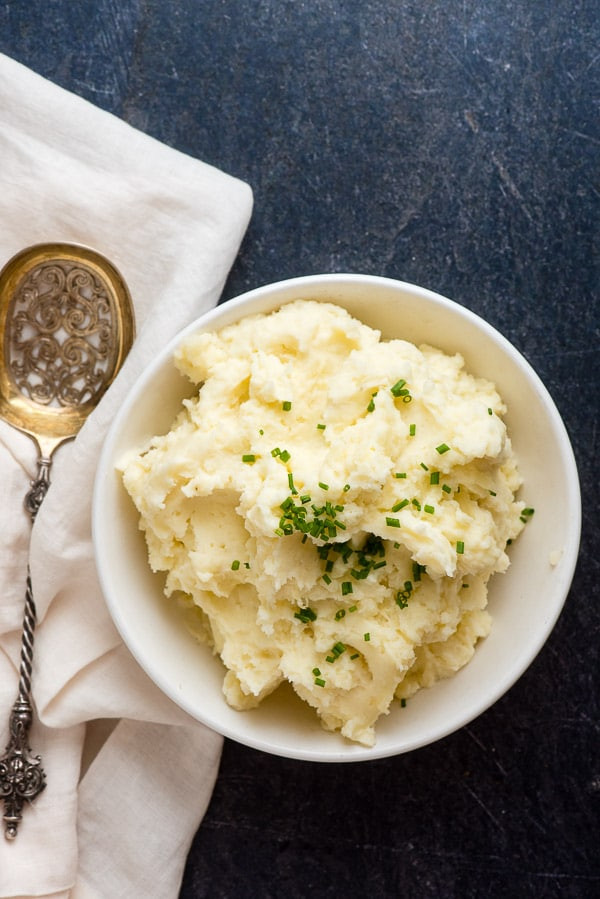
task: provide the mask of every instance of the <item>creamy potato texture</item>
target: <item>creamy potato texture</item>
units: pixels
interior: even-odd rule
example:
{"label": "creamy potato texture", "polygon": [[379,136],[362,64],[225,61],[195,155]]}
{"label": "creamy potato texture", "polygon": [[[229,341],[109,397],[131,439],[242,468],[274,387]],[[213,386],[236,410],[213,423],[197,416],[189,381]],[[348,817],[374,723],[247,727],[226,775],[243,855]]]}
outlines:
{"label": "creamy potato texture", "polygon": [[523,504],[514,497],[521,482],[502,415],[506,410],[493,384],[467,374],[461,357],[397,339],[387,340],[334,304],[297,300],[268,315],[251,316],[218,332],[190,335],[177,353],[176,364],[198,387],[167,434],[158,436],[124,463],[124,483],[139,511],[152,570],[166,572],[165,592],[183,605],[188,625],[219,654],[225,666],[224,694],[235,709],[251,709],[286,680],[317,712],[324,726],[366,746],[375,743],[375,721],[392,706],[467,664],[478,640],[490,631],[486,586],[491,575],[507,569],[506,545],[523,529]]}

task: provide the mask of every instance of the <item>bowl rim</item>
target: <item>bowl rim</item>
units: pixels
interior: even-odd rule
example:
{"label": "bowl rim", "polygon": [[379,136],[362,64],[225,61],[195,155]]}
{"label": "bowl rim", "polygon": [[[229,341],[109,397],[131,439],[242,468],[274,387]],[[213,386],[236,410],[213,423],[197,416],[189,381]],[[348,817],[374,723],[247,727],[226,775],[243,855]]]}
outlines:
{"label": "bowl rim", "polygon": [[[102,593],[112,619],[126,647],[153,682],[177,705],[199,722],[228,738],[254,749],[276,755],[305,761],[340,762],[374,760],[408,752],[431,744],[457,731],[486,711],[510,690],[534,661],[553,630],[566,602],[578,560],[582,517],[580,488],[576,460],[566,427],[552,396],[533,367],[519,350],[496,328],[476,313],[456,301],[428,288],[398,279],[374,275],[342,272],[299,276],[259,286],[218,304],[197,317],[173,336],[133,380],[104,438],[94,481],[92,508],[92,539]],[[448,726],[430,729],[423,739],[395,749],[349,745],[349,751],[341,751],[332,744],[331,751],[296,751],[274,747],[271,742],[256,737],[243,735],[211,718],[204,717],[175,695],[163,676],[155,671],[130,640],[129,627],[105,580],[99,514],[102,503],[102,479],[122,422],[126,419],[137,396],[165,362],[172,357],[174,349],[189,335],[199,330],[210,330],[212,322],[219,319],[219,328],[227,326],[222,317],[238,320],[237,310],[260,298],[266,306],[273,296],[289,290],[327,284],[381,285],[403,290],[422,297],[434,305],[448,309],[471,323],[499,345],[534,386],[541,399],[559,439],[572,502],[572,513],[560,588],[561,599],[536,633],[521,664],[499,679],[475,709],[469,709],[461,716],[456,716]],[[294,301],[290,298],[281,301],[280,306]],[[259,314],[260,310],[253,310],[247,314]]]}

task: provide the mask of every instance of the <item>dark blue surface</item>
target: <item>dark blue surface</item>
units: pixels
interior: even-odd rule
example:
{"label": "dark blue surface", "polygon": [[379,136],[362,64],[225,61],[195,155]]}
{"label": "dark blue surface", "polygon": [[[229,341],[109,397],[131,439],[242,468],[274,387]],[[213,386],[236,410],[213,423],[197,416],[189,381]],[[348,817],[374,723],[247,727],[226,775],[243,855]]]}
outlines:
{"label": "dark blue surface", "polygon": [[398,758],[361,764],[324,766],[273,758],[228,742],[214,796],[190,852],[180,899],[331,897],[591,897],[600,895],[599,824],[600,789],[598,644],[600,639],[598,533],[600,336],[599,271],[599,6],[586,0],[391,2],[387,0],[236,0],[78,0],[18,0],[0,5],[0,50],[163,141],[248,181],[255,193],[255,213],[223,298],[292,275],[341,270],[382,274],[421,284],[463,303],[499,328],[530,360],[550,390],[564,418],[576,452],[584,497],[584,525],[581,557],[569,598],[554,633],[532,666],[505,698],[470,725],[440,743]]}

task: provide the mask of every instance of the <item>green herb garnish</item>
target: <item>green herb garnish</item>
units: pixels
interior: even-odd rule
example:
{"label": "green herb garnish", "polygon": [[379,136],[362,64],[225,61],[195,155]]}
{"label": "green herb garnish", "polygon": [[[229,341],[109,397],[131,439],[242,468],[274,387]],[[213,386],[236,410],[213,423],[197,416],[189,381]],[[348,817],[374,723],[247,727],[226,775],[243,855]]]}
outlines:
{"label": "green herb garnish", "polygon": [[299,609],[293,616],[303,623],[308,623],[316,620],[317,616],[316,611],[309,607]]}

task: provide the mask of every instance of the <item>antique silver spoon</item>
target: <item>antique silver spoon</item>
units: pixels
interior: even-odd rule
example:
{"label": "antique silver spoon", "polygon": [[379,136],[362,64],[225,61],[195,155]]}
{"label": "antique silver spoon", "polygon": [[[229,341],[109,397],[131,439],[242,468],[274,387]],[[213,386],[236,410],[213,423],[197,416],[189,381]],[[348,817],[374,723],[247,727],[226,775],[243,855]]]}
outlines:
{"label": "antique silver spoon", "polygon": [[[110,262],[94,250],[65,242],[35,245],[14,256],[0,272],[0,418],[32,437],[38,449],[38,471],[24,502],[33,523],[50,484],[50,472],[53,453],[60,444],[73,438],[116,376],[134,340],[134,317],[130,294],[122,277]],[[28,570],[22,634],[18,694],[10,715],[9,742],[0,763],[0,796],[4,801],[5,838],[15,839],[25,801],[32,802],[47,784],[39,755],[32,758],[28,735],[32,721],[31,683],[36,612]]]}

